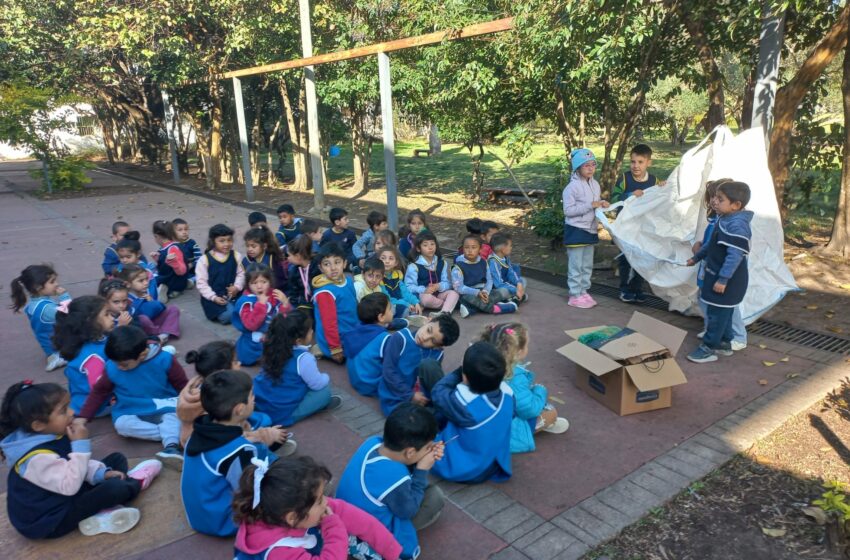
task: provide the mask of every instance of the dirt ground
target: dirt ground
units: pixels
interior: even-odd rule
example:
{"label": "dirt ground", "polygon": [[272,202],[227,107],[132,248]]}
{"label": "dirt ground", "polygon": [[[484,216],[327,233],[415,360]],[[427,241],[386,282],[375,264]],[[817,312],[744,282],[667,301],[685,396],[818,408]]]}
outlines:
{"label": "dirt ground", "polygon": [[823,482],[834,480],[850,483],[850,384],[849,378],[843,389],[790,419],[772,434],[701,481],[695,483],[665,507],[655,510],[642,520],[624,530],[617,538],[585,555],[587,560],[715,560],[738,558],[751,560],[840,559],[840,555],[828,552],[825,545],[825,530],[801,511],[821,495]]}
{"label": "dirt ground", "polygon": [[[786,243],[785,258],[802,291],[790,294],[763,318],[791,326],[844,337],[850,336],[850,314],[838,311],[850,301],[850,260],[818,253],[817,248],[828,240],[829,230],[810,231],[806,239],[815,248],[806,248]],[[514,249],[513,259],[523,265],[554,273],[565,274],[566,256],[559,246],[553,249],[550,240],[538,237],[533,231],[518,225],[526,206],[501,204],[472,205],[466,193],[450,192],[430,193],[421,189],[411,189],[398,195],[400,219],[410,210],[420,208],[429,215],[429,227],[451,248],[456,248],[465,233],[464,222],[473,216],[496,221],[514,236]],[[364,194],[331,184],[326,190],[327,206],[340,205],[348,210],[354,227],[366,228],[365,217],[372,209],[385,210],[386,194],[383,188],[373,188]],[[263,206],[274,208],[283,203],[291,203],[299,214],[306,215],[313,204],[313,191],[296,191],[283,188],[255,187],[256,197]],[[604,242],[598,246],[596,271],[594,281],[617,285],[618,280],[611,262],[618,252],[615,246]],[[147,179],[170,183],[171,175],[159,168],[119,163],[114,169]],[[215,194],[239,201],[244,200],[244,188],[226,185]],[[206,192],[204,181],[193,177],[183,177],[182,186]],[[326,214],[313,215],[322,221],[326,220]],[[606,240],[607,232],[601,231],[601,239]]]}

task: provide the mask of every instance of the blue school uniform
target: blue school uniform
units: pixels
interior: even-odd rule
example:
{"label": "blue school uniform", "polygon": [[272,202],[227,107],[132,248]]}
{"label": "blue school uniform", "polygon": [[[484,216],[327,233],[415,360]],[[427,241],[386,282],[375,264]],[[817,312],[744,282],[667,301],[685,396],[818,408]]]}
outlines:
{"label": "blue school uniform", "polygon": [[487,280],[487,262],[479,257],[477,262],[471,263],[467,262],[464,257],[455,262],[454,266],[461,271],[464,285],[471,287],[478,287],[486,284]]}
{"label": "blue school uniform", "polygon": [[147,358],[134,369],[125,371],[118,368],[114,361],[109,360],[106,364],[106,374],[114,386],[115,403],[112,408],[112,421],[126,415],[143,416],[176,412],[176,407],[178,394],[167,378],[173,362],[173,356],[154,347],[157,351]]}
{"label": "blue school uniform", "polygon": [[[238,271],[238,265],[235,255],[235,251],[231,250],[227,257],[224,261],[220,261],[213,256],[210,251],[206,251],[203,258],[207,258],[208,268],[208,285],[214,291],[216,295],[227,298],[227,287],[234,284]],[[227,305],[220,305],[201,296],[201,304],[206,317],[210,320],[214,321],[227,309]]]}
{"label": "blue school uniform", "polygon": [[470,427],[459,427],[449,421],[436,439],[447,442],[443,458],[434,465],[431,472],[442,479],[459,482],[484,482],[479,479],[492,471],[491,480],[502,481],[511,478],[510,431],[514,408],[513,391],[504,381],[500,386],[500,393],[496,402],[492,402],[488,394],[474,394],[466,384],[458,384],[450,395],[456,405],[462,408],[477,423]]}
{"label": "blue school uniform", "polygon": [[184,261],[188,269],[188,273],[190,277],[194,275],[195,267],[196,262],[202,257],[203,253],[201,248],[194,239],[189,238],[187,241],[179,243],[179,247],[183,253]]}
{"label": "blue school uniform", "polygon": [[[729,215],[720,217],[715,224],[707,249],[701,250],[698,254],[703,256],[705,262],[703,283],[700,296],[701,300],[707,304],[720,307],[734,307],[741,303],[745,297],[748,285],[748,256],[750,249],[750,241],[752,236],[750,222],[753,216],[752,211],[742,211]],[[723,294],[715,292],[713,288],[715,284],[721,277],[729,248],[734,248],[743,253],[743,258],[735,269],[731,276],[726,281],[726,288]]]}
{"label": "blue school uniform", "polygon": [[400,318],[406,316],[410,306],[418,304],[419,300],[417,296],[413,294],[404,282],[404,274],[397,270],[385,274],[381,284],[382,291],[389,297],[394,309],[394,318]]}
{"label": "blue school uniform", "polygon": [[[406,387],[412,389],[416,383],[418,366],[426,359],[435,360],[441,363],[443,356],[443,350],[434,348],[424,349],[416,343],[414,335],[409,328],[404,328],[391,335],[393,340],[386,342],[385,355],[384,360],[394,359],[395,367],[390,371],[383,371],[378,384],[378,395],[383,413],[387,417],[397,405],[407,401],[392,391],[386,375],[392,375],[395,379],[389,381],[398,381]],[[394,353],[398,352],[398,356],[390,356],[390,352]]]}
{"label": "blue school uniform", "polygon": [[128,311],[135,320],[140,316],[145,316],[151,319],[155,319],[157,317],[165,310],[166,306],[155,298],[149,301],[134,294],[128,293],[129,306]]}
{"label": "blue school uniform", "polygon": [[[53,355],[56,351],[51,341],[55,326],[55,317],[58,307],[58,303],[50,297],[44,296],[31,298],[24,309],[24,310],[29,319],[31,328],[35,336],[38,343],[47,356]],[[70,294],[66,293],[59,297],[60,302],[71,298]]]}
{"label": "blue school uniform", "polygon": [[383,356],[387,340],[391,335],[386,328],[380,325],[374,324],[370,325],[359,325],[358,328],[342,337],[343,347],[347,360],[346,365],[350,383],[357,392],[365,396],[377,396],[378,385],[382,376]]}
{"label": "blue school uniform", "polygon": [[201,416],[195,423],[192,435],[187,443],[180,488],[188,522],[193,529],[201,533],[225,537],[234,535],[238,529],[233,521],[231,505],[234,490],[239,487],[239,479],[245,466],[249,464],[252,457],[260,459],[275,458],[263,444],[251,442],[244,437],[240,427],[215,424],[206,416]]}
{"label": "blue school uniform", "polygon": [[182,275],[178,275],[172,267],[166,263],[168,252],[173,246],[179,249],[183,255],[185,261],[185,254],[179,243],[172,241],[161,247],[158,251],[158,258],[156,266],[157,285],[167,285],[169,292],[182,292],[187,288],[189,276],[188,269],[186,274]]}
{"label": "blue school uniform", "polygon": [[102,264],[102,268],[104,275],[109,276],[113,274],[116,269],[120,264],[120,259],[116,249],[117,243],[113,243],[108,245],[104,252]]}
{"label": "blue school uniform", "polygon": [[260,305],[257,296],[253,294],[245,294],[238,299],[234,308],[232,316],[232,325],[242,333],[236,343],[237,357],[242,364],[250,366],[258,362],[262,355],[263,345],[263,340],[273,317],[279,313],[281,303],[274,299],[274,303],[267,301],[266,306],[266,317],[259,330],[251,331],[241,321],[240,313],[244,306]]}
{"label": "blue school uniform", "polygon": [[291,241],[295,239],[301,234],[300,225],[300,219],[294,221],[288,228],[281,225],[279,227],[275,234],[276,239],[280,247],[283,248]]}
{"label": "blue school uniform", "polygon": [[[357,310],[357,299],[353,281],[346,275],[344,284],[329,282],[315,289],[313,295],[314,302],[320,293],[327,292],[331,294],[334,300],[336,308],[337,325],[340,336],[355,329],[358,325]],[[331,356],[331,351],[324,332],[321,314],[319,307],[315,306],[314,314],[316,326],[314,330],[317,344],[325,356]]]}
{"label": "blue school uniform", "polygon": [[[704,232],[702,242],[702,246],[706,246],[710,241],[718,218],[715,216],[708,219],[707,225]],[[704,282],[705,270],[705,261],[701,260],[698,264],[697,284],[698,288],[702,288]]]}
{"label": "blue school uniform", "polygon": [[[69,390],[71,397],[70,407],[76,412],[81,411],[86,399],[97,380],[90,377],[94,372],[99,371],[105,373],[106,358],[105,354],[106,336],[99,340],[85,343],[74,358],[69,361],[65,369],[65,374],[68,380]],[[95,416],[101,416],[109,406],[109,402],[104,402],[98,409]]]}
{"label": "blue school uniform", "polygon": [[374,436],[365,441],[355,453],[349,462],[340,480],[336,493],[336,497],[360,508],[373,516],[387,528],[402,547],[401,558],[418,558],[420,551],[417,533],[411,519],[403,519],[396,516],[382,500],[397,487],[411,479],[411,473],[408,466],[383,456],[378,451],[382,443],[382,437]]}
{"label": "blue school uniform", "polygon": [[308,352],[304,347],[294,347],[292,356],[284,365],[282,377],[276,382],[267,375],[263,369],[253,380],[256,410],[267,414],[272,420],[273,426],[278,424],[287,426],[294,423],[292,414],[309,390],[299,373],[299,367],[298,363],[301,356]]}

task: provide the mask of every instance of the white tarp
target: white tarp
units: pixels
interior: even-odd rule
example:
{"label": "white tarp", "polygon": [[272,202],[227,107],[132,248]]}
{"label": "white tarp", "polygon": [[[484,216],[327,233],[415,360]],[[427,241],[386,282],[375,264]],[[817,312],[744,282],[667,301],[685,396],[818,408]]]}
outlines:
{"label": "white tarp", "polygon": [[597,213],[601,223],[608,230],[635,270],[649,283],[654,294],[669,302],[669,309],[689,314],[699,314],[696,278],[698,268],[683,266],[692,255],[691,246],[701,238],[706,225],[704,190],[706,181],[727,177],[747,183],[753,192],[747,209],[753,211],[751,252],[748,259],[749,283],[747,294],[741,306],[744,323],[750,324],[782,299],[786,293],[798,288],[783,259],[784,235],[766,155],[762,128],[750,129],[735,137],[726,126],[715,129],[714,141],[709,143],[707,138],[686,153],[667,181],[666,186],[647,189],[642,197],[632,197],[611,207],[623,207],[615,221],[610,221],[600,208]]}

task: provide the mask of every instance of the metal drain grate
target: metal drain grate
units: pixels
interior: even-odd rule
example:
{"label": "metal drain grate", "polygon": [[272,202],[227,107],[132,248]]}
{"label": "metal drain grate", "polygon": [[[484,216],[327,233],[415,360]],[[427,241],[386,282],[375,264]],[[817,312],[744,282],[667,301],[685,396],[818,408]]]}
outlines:
{"label": "metal drain grate", "polygon": [[[593,283],[589,291],[594,294],[619,300],[620,292],[619,288],[613,286],[597,283]],[[642,306],[667,311],[668,309],[668,303],[662,299],[654,295],[646,294],[646,301],[640,305]]]}

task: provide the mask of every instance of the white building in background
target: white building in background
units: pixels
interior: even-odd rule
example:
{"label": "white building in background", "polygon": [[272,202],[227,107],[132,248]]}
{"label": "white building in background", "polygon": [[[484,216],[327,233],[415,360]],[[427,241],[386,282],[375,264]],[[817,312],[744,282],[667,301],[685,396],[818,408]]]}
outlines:
{"label": "white building in background", "polygon": [[[68,130],[62,130],[55,133],[53,140],[73,153],[105,151],[105,146],[103,141],[102,130],[91,105],[81,103],[58,108],[50,117],[64,119],[69,125]],[[25,159],[31,157],[30,152],[25,149],[14,147],[0,140],[0,160],[9,159]]]}

